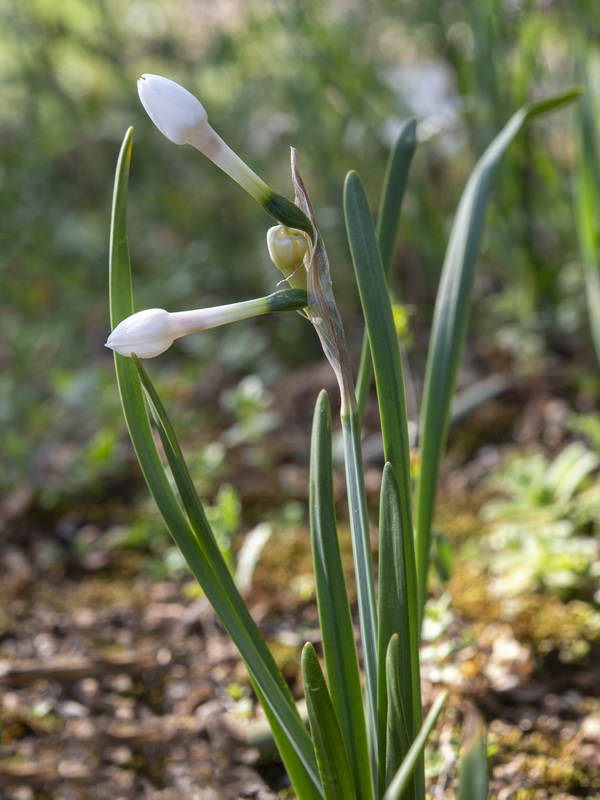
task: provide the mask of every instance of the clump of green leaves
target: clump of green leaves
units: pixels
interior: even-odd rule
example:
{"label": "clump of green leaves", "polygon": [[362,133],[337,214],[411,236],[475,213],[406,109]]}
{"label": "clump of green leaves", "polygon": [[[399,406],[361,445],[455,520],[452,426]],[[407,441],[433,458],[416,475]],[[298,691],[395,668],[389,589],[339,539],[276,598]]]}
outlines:
{"label": "clump of green leaves", "polygon": [[[423,750],[444,704],[446,692],[439,694],[424,720],[421,699],[419,642],[431,555],[431,535],[438,471],[445,447],[452,400],[465,339],[476,264],[491,183],[501,157],[528,119],[575,99],[577,90],[520,108],[486,150],[468,182],[455,219],[440,282],[426,372],[421,427],[421,460],[416,501],[412,491],[411,456],[402,362],[388,282],[400,210],[409,166],[416,146],[415,123],[410,119],[402,127],[388,163],[377,229],[359,175],[350,171],[344,186],[344,216],[366,326],[357,397],[341,318],[333,295],[328,256],[310,198],[297,167],[297,152],[292,149],[292,175],[297,205],[310,220],[311,244],[304,257],[308,292],[305,314],[315,329],[339,384],[346,478],[365,688],[360,673],[357,644],[341,561],[333,490],[332,421],[327,393],[320,393],[313,418],[310,477],[310,520],[316,591],[326,672],[310,642],[302,650],[302,671],[311,735],[307,733],[276,662],[236,586],[210,520],[200,500],[172,424],[151,379],[134,352],[115,353],[115,366],[127,425],[148,485],[174,540],[242,656],[298,798],[333,800],[399,800],[408,794],[420,800],[426,797]],[[111,236],[111,319],[114,327],[133,314],[133,299],[126,219],[127,182],[132,144],[132,130],[126,134],[117,168]],[[380,501],[378,592],[375,585],[360,430],[364,400],[375,377],[385,461]],[[460,778],[460,797],[485,798],[487,794],[486,747],[479,725],[465,747],[466,759]],[[169,128],[161,99],[151,111]],[[179,102],[167,112],[184,122]],[[152,423],[158,432],[167,466],[157,448]],[[251,420],[257,411],[251,403]]]}

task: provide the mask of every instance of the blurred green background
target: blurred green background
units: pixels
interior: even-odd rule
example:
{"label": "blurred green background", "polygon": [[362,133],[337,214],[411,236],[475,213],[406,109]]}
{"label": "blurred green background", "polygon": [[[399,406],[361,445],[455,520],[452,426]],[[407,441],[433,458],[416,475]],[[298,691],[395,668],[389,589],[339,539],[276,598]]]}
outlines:
{"label": "blurred green background", "polygon": [[[328,245],[335,287],[355,356],[359,345],[358,307],[343,229],[341,202],[343,179],[349,168],[361,173],[375,210],[389,145],[400,122],[410,114],[418,116],[420,140],[404,208],[393,291],[409,310],[415,379],[418,385],[428,326],[450,224],[466,178],[487,143],[520,105],[579,82],[578,59],[586,61],[592,87],[598,80],[600,48],[595,2],[395,0],[391,2],[296,0],[136,0],[4,0],[0,4],[0,480],[5,503],[24,503],[57,516],[75,503],[122,493],[135,471],[119,408],[110,352],[102,347],[109,331],[107,300],[109,219],[114,169],[124,131],[136,127],[129,197],[130,241],[137,308],[159,306],[175,310],[235,301],[273,291],[278,278],[264,247],[269,218],[250,198],[194,149],[172,145],[155,129],[137,101],[136,80],[142,72],[159,73],[180,82],[201,98],[218,133],[276,190],[290,197],[289,146],[298,147],[301,167]],[[578,109],[571,108],[538,121],[516,143],[502,167],[490,209],[471,326],[480,340],[518,371],[538,368],[550,351],[575,356],[583,374],[595,369],[584,294],[584,278],[573,216],[572,184],[579,149]],[[164,395],[177,401],[173,414],[192,441],[224,415],[239,425],[263,412],[264,393],[284,374],[321,357],[313,332],[298,315],[284,315],[188,337],[151,365]],[[204,473],[222,457],[202,454]],[[260,381],[252,387],[241,382],[250,374]]]}

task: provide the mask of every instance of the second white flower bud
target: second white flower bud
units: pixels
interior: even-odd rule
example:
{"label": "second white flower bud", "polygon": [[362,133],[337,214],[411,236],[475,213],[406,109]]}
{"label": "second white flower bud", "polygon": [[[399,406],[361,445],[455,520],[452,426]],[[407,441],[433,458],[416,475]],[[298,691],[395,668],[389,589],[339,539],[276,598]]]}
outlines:
{"label": "second white flower bud", "polygon": [[164,309],[154,308],[141,311],[123,320],[113,331],[106,342],[106,346],[123,355],[130,356],[135,353],[139,358],[152,358],[166,351],[173,343],[175,337],[172,327],[171,314]]}
{"label": "second white flower bud", "polygon": [[188,334],[263,314],[274,312],[296,310],[306,307],[307,301],[306,290],[288,289],[275,292],[265,297],[215,307],[176,312],[168,312],[162,309],[149,309],[135,313],[119,323],[110,335],[106,343],[107,347],[122,355],[130,357],[135,354],[138,358],[152,358],[164,352],[172,345],[174,340]]}

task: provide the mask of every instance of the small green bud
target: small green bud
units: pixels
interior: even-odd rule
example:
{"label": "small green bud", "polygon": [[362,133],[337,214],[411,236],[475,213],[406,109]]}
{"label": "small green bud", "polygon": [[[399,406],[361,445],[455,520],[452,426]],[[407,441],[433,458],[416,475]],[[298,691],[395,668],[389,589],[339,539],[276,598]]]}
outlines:
{"label": "small green bud", "polygon": [[292,287],[306,290],[307,282],[307,274],[303,263],[307,248],[307,243],[305,234],[298,230],[279,225],[270,228],[267,234],[267,244],[270,257],[277,268],[281,271],[285,278]]}

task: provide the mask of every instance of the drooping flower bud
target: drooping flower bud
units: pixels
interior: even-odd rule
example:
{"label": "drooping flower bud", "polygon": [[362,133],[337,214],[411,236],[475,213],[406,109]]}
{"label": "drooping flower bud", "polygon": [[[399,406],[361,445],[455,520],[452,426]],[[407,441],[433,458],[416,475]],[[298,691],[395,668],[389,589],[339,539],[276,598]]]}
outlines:
{"label": "drooping flower bud", "polygon": [[278,225],[269,229],[267,233],[267,244],[270,257],[276,267],[281,271],[285,278],[292,287],[306,289],[307,283],[307,276],[304,264],[304,259],[307,249],[306,237],[301,231]]}
{"label": "drooping flower bud", "polygon": [[152,358],[162,353],[172,345],[174,338],[171,328],[170,319],[171,315],[163,309],[154,308],[141,311],[127,318],[120,323],[109,336],[105,346],[125,356],[130,356],[134,353],[141,358]]}
{"label": "drooping flower bud", "polygon": [[204,131],[209,135],[209,129],[207,112],[198,99],[182,86],[168,79],[158,75],[144,74],[138,81],[138,93],[143,106],[157,128],[171,141],[178,145],[189,144]]}
{"label": "drooping flower bud", "polygon": [[158,129],[168,138],[176,144],[190,144],[205,155],[237,182],[256,199],[264,205],[272,191],[229,147],[213,129],[209,123],[207,113],[198,99],[182,86],[164,77],[145,73],[138,81],[138,93],[143,106]]}
{"label": "drooping flower bud", "polygon": [[271,216],[283,223],[308,232],[312,237],[312,226],[305,214],[293,203],[275,192],[250,169],[213,129],[208,122],[207,113],[200,101],[182,86],[164,77],[151,74],[143,74],[138,81],[138,91],[141,102],[154,124],[168,139],[177,144],[190,144],[210,159],[260,203]]}
{"label": "drooping flower bud", "polygon": [[270,312],[297,310],[307,305],[307,293],[301,289],[280,290],[268,296],[243,302],[202,309],[171,313],[161,309],[149,309],[135,313],[118,324],[107,340],[105,345],[121,355],[130,357],[134,354],[141,358],[151,358],[161,354],[172,345],[174,340],[188,334]]}

